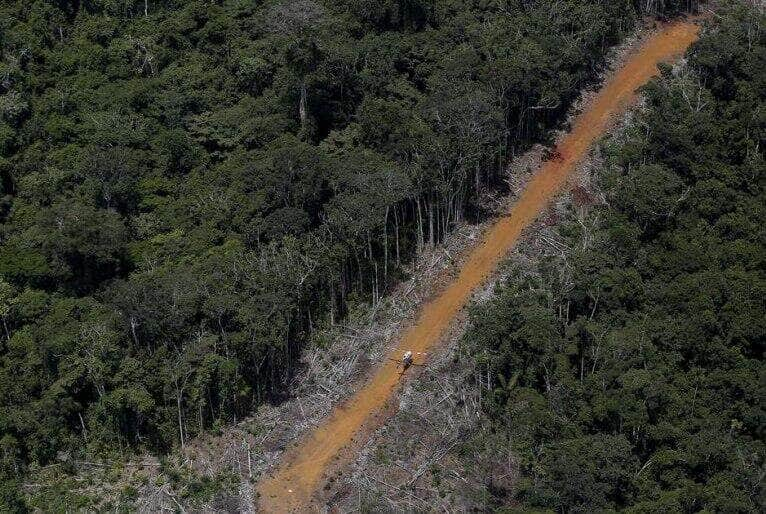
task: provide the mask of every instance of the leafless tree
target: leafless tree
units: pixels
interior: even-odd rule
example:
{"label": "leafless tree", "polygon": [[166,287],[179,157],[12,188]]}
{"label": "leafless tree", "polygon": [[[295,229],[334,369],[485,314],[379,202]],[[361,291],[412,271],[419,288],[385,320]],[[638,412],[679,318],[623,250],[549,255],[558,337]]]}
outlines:
{"label": "leafless tree", "polygon": [[317,26],[324,16],[324,8],[312,0],[287,0],[278,4],[268,11],[266,18],[266,26],[267,30],[295,39],[302,37],[313,28]]}

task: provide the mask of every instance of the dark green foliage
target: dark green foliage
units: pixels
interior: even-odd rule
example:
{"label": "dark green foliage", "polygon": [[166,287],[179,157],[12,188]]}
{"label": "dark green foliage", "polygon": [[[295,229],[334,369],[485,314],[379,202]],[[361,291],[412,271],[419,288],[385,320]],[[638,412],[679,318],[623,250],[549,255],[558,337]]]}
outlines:
{"label": "dark green foliage", "polygon": [[[763,409],[766,337],[766,242],[763,238],[766,166],[762,151],[766,136],[766,47],[765,16],[740,6],[726,11],[691,50],[687,69],[675,74],[668,69],[646,88],[647,109],[636,121],[625,142],[606,148],[608,168],[601,179],[608,203],[592,207],[581,223],[566,224],[559,232],[569,249],[564,257],[547,257],[534,273],[515,276],[499,289],[494,301],[473,313],[473,324],[465,340],[468,349],[475,353],[487,392],[484,405],[497,430],[506,433],[515,447],[524,476],[513,493],[523,506],[567,512],[590,512],[615,509],[633,512],[754,512],[763,510],[764,429],[766,414]],[[589,205],[575,204],[580,213]]]}
{"label": "dark green foliage", "polygon": [[595,78],[608,48],[628,31],[641,10],[626,0],[513,2],[419,1],[396,2],[295,0],[260,2],[100,0],[65,2],[15,0],[0,6],[0,311],[3,323],[0,362],[0,431],[3,437],[2,475],[16,481],[29,463],[43,464],[70,455],[122,453],[134,449],[164,450],[215,424],[238,419],[263,400],[283,396],[299,353],[315,328],[342,318],[352,298],[376,301],[395,277],[396,268],[428,242],[440,241],[473,207],[480,189],[497,185],[496,171],[511,153],[545,137],[583,86]]}

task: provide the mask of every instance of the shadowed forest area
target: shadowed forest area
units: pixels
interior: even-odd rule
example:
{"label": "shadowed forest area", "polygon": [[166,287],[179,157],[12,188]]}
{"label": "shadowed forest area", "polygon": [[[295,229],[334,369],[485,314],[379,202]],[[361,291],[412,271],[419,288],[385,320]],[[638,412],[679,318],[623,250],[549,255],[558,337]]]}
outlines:
{"label": "shadowed forest area", "polygon": [[559,230],[562,254],[542,260],[535,270],[516,270],[489,303],[475,308],[463,348],[476,361],[485,394],[483,406],[498,439],[509,443],[522,473],[512,491],[489,484],[490,505],[517,504],[526,508],[573,512],[624,510],[631,512],[762,512],[764,507],[764,427],[766,308],[764,180],[766,173],[763,151],[766,134],[766,17],[762,11],[740,5],[720,12],[689,52],[688,62],[674,71],[668,68],[644,90],[646,102],[621,139],[605,145],[606,167],[599,179],[603,199],[575,193],[569,219]]}
{"label": "shadowed forest area", "polygon": [[[84,458],[121,458],[137,451],[165,452],[198,434],[241,419],[260,403],[284,398],[299,355],[317,329],[341,321],[350,308],[377,302],[402,275],[401,266],[466,218],[481,218],[480,192],[500,187],[500,171],[507,160],[534,142],[546,141],[582,89],[596,81],[609,48],[623,40],[645,13],[669,17],[696,6],[692,1],[569,0],[513,1],[351,0],[325,1],[17,0],[0,5],[0,477],[0,511],[26,510],[21,484],[28,469],[57,462],[73,467]],[[605,406],[623,394],[622,368],[605,364],[612,333],[642,329],[653,349],[644,384],[665,391],[646,377],[678,371],[687,382],[672,381],[678,398],[699,394],[699,408],[715,409],[706,392],[751,398],[763,342],[763,317],[745,309],[762,303],[762,217],[763,44],[760,19],[742,11],[695,49],[691,74],[682,80],[668,76],[648,91],[653,110],[632,143],[614,151],[614,197],[581,252],[567,258],[574,286],[550,286],[549,271],[537,278],[551,291],[517,304],[513,293],[500,295],[497,313],[533,304],[556,337],[531,353],[524,371],[495,342],[488,327],[470,342],[485,349],[494,392],[486,407],[504,431],[521,427],[503,424],[509,399],[521,391],[534,396],[534,417],[546,412],[562,427],[519,443],[535,474],[522,498],[531,505],[565,505],[584,489],[582,483],[551,493],[557,479],[555,447],[564,453],[603,431],[618,439],[603,451],[625,450],[623,472],[646,460],[672,437],[717,437],[715,443],[750,441],[759,422],[744,406],[706,432],[669,430],[663,411],[645,410],[653,423],[630,425]],[[664,479],[657,458],[630,482],[629,497],[604,500],[619,505],[661,489],[682,472],[672,467]],[[595,401],[584,383],[609,368],[601,410],[590,407],[574,421],[565,409]],[[734,464],[722,461],[714,468],[720,488],[739,485]],[[742,378],[709,376],[724,355]],[[572,398],[554,401],[542,383],[555,384]],[[601,343],[588,339],[592,324],[601,324]],[[692,484],[708,471],[695,469],[682,476]],[[541,365],[561,379],[540,378]],[[694,497],[689,485],[673,498]],[[568,300],[565,322],[555,316]],[[682,321],[693,312],[704,324]],[[627,374],[633,360],[617,359]],[[518,329],[496,325],[498,335]],[[673,413],[690,424],[698,417]],[[578,375],[566,375],[577,360]]]}

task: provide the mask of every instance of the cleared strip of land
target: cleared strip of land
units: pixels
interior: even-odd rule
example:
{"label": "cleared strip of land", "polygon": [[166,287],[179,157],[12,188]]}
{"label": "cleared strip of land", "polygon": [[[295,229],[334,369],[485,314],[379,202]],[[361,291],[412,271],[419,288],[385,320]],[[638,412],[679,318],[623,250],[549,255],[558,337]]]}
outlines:
{"label": "cleared strip of land", "polygon": [[[485,235],[481,243],[473,249],[459,275],[438,294],[436,298],[424,306],[415,324],[402,335],[399,347],[417,352],[429,352],[437,345],[455,316],[467,303],[473,290],[483,283],[517,241],[523,230],[531,224],[548,203],[564,186],[569,176],[594,142],[605,132],[614,116],[626,111],[636,96],[636,90],[657,73],[657,64],[679,57],[698,36],[698,26],[690,22],[679,22],[665,27],[648,38],[609,79],[582,114],[575,119],[570,133],[563,138],[557,148],[560,155],[540,167],[509,214],[499,219]],[[259,484],[259,508],[265,512],[297,512],[310,510],[312,497],[322,484],[324,475],[344,448],[354,444],[355,439],[396,392],[399,376],[395,362],[385,361],[353,396],[337,408],[326,421],[286,453],[281,466]]]}

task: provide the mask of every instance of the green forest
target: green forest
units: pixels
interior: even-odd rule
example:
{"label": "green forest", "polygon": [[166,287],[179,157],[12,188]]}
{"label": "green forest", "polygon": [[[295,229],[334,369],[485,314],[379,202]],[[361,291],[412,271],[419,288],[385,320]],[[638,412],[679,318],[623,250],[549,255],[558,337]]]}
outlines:
{"label": "green forest", "polygon": [[463,346],[475,360],[487,390],[483,406],[497,434],[511,443],[523,474],[514,490],[491,489],[493,505],[562,512],[764,512],[766,366],[763,360],[766,341],[766,212],[764,148],[766,129],[766,15],[753,9],[735,8],[720,12],[691,51],[683,73],[667,69],[644,90],[646,105],[620,139],[603,144],[606,164],[599,178],[604,200],[574,194],[569,220],[557,230],[566,251],[545,258],[532,270],[515,269],[490,302],[475,309]]}
{"label": "green forest", "polygon": [[[504,164],[534,143],[547,143],[582,90],[597,82],[610,48],[624,40],[646,14],[669,18],[696,7],[687,0],[8,0],[0,5],[0,511],[26,511],[22,485],[28,469],[67,459],[122,458],[141,451],[164,454],[202,433],[241,420],[260,404],[285,399],[301,353],[319,329],[339,323],[358,305],[376,304],[403,276],[402,266],[463,222],[486,217],[477,199],[486,190],[502,190]],[[573,250],[567,259],[571,282],[559,282],[557,261],[543,263],[536,277],[509,282],[486,312],[475,314],[469,345],[493,378],[486,412],[517,444],[528,478],[515,501],[537,508],[600,508],[748,510],[756,504],[764,419],[756,400],[763,387],[764,290],[763,261],[764,20],[750,10],[728,10],[690,55],[693,73],[681,80],[668,72],[646,91],[650,109],[627,144],[610,149],[609,203],[592,211],[600,223],[586,246],[575,224],[561,231]]]}

